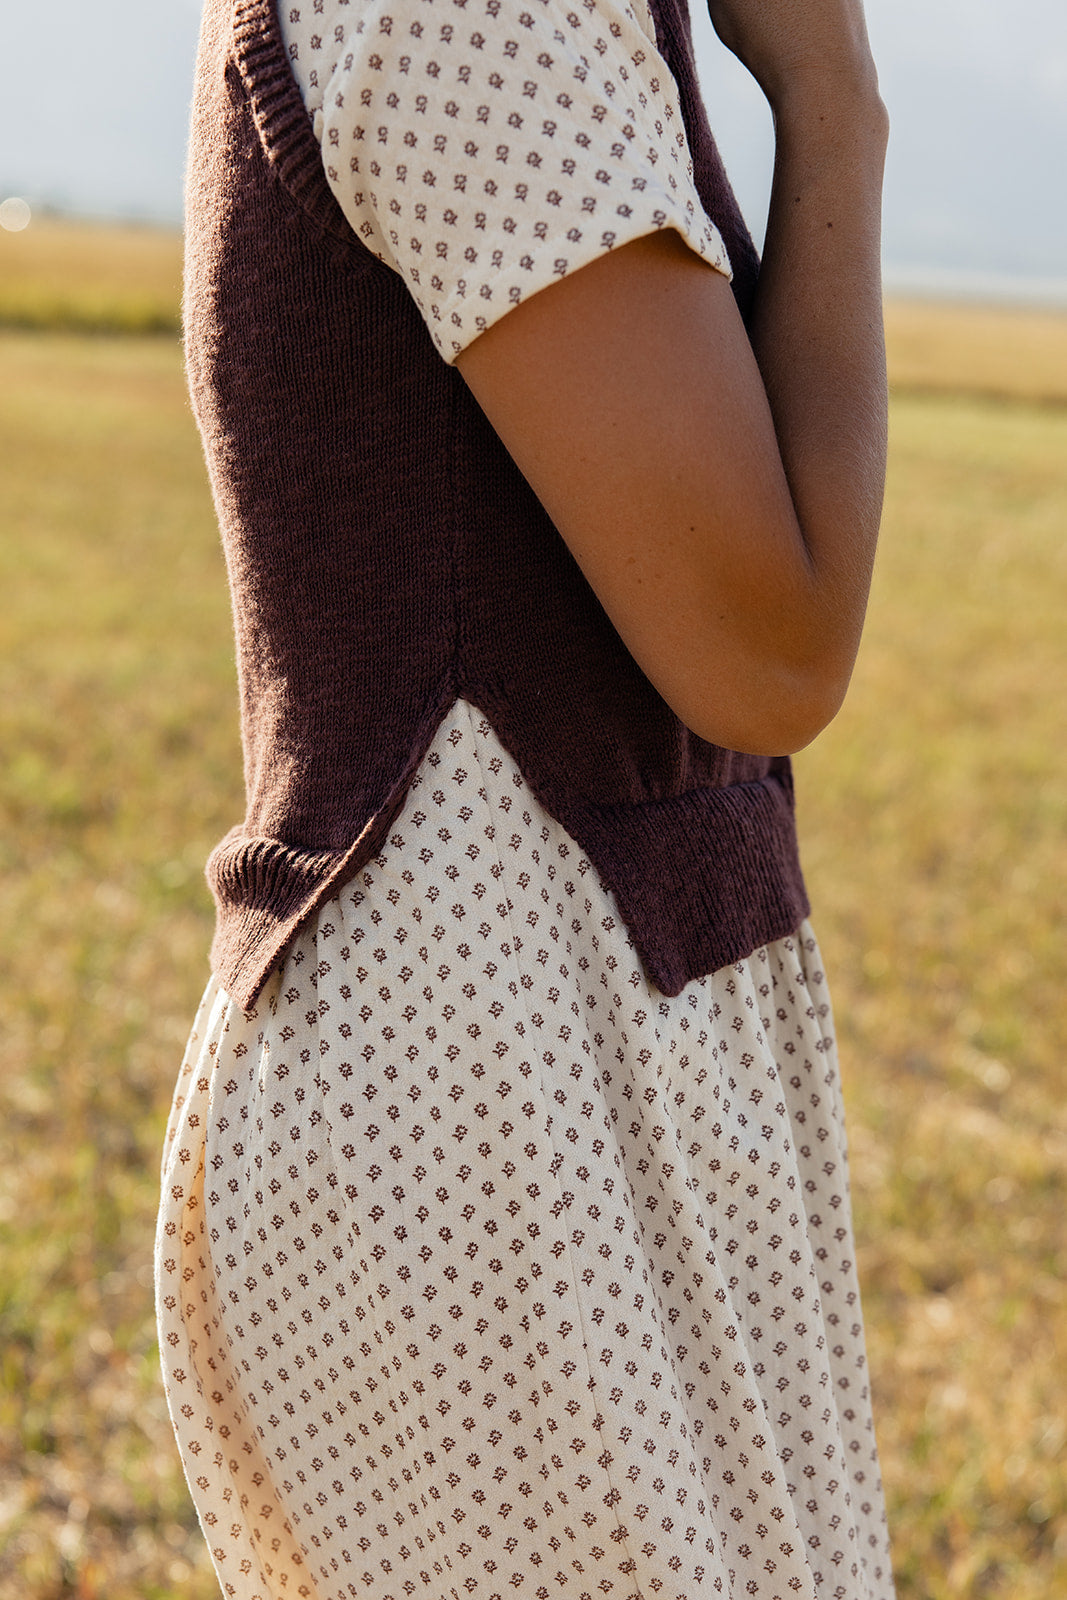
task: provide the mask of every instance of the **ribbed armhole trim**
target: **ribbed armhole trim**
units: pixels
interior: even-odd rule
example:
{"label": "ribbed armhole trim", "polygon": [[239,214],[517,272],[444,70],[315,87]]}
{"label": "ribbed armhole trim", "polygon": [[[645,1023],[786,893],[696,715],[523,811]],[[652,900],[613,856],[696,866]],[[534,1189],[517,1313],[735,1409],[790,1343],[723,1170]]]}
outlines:
{"label": "ribbed armhole trim", "polygon": [[297,203],[324,231],[346,246],[362,260],[375,260],[353,231],[331,191],[323,166],[321,151],[298,86],[290,68],[272,0],[235,0],[233,18],[234,54],[263,148],[281,184]]}

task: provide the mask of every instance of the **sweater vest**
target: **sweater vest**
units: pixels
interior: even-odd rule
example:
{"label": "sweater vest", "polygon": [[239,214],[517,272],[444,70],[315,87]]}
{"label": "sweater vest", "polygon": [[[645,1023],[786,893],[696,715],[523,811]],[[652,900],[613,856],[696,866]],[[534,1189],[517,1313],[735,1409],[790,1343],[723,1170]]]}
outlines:
{"label": "sweater vest", "polygon": [[[305,919],[380,851],[438,724],[459,697],[482,710],[544,807],[560,821],[612,892],[651,982],[666,995],[792,931],[809,911],[797,856],[789,759],[731,753],[698,738],[675,716],[629,655],[570,553],[456,371],[441,359],[401,278],[360,243],[331,195],[310,121],[285,55],[271,0],[207,0],[200,43],[187,175],[185,306],[186,364],[227,560],[235,624],[247,805],[245,819],[214,849],[206,869],[218,912],[212,966],[229,995],[247,1010]],[[685,0],[651,0],[658,45],[677,82],[699,195],[725,242],[743,315],[754,288],[758,260],[725,176],[699,97]]]}

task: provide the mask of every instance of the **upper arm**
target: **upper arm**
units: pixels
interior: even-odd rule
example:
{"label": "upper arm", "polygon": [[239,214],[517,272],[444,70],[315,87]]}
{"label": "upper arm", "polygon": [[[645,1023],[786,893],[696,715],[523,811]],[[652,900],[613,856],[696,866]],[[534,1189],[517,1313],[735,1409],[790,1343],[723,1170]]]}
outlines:
{"label": "upper arm", "polygon": [[[473,26],[415,0],[360,0],[323,96],[319,128],[325,170],[334,194],[359,237],[403,278],[444,359],[454,360],[568,544],[632,653],[671,706],[699,734],[731,748],[782,751],[812,725],[808,633],[791,631],[809,574],[762,382],[729,287],[726,250],[697,193],[675,85],[641,0],[545,0],[537,7],[499,0]],[[767,710],[795,704],[802,714],[785,723]]]}
{"label": "upper arm", "polygon": [[788,620],[808,579],[805,554],[762,380],[727,281],[667,229],[614,250],[518,306],[465,348],[455,362],[498,434],[562,535],[633,656],[673,709],[697,733],[727,747],[783,753],[773,747],[788,741],[775,718],[782,696],[802,683],[804,663],[789,658]]}

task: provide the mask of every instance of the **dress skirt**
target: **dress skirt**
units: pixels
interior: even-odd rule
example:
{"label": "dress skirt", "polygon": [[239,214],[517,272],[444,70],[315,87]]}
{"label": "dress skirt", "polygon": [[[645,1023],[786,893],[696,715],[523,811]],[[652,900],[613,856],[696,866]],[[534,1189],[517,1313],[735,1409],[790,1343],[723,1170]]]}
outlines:
{"label": "dress skirt", "polygon": [[209,982],[179,1077],[166,1142],[156,1268],[163,1374],[184,1466],[224,1593],[235,1600],[404,1600],[569,1600],[700,1600],[700,1596],[887,1600],[893,1594],[854,1263],[844,1127],[830,1008],[816,944],[808,926],[666,999],[646,981],[610,894],[567,833],[539,805],[481,713],[460,701],[439,730],[381,855],[313,918],[247,1016]]}

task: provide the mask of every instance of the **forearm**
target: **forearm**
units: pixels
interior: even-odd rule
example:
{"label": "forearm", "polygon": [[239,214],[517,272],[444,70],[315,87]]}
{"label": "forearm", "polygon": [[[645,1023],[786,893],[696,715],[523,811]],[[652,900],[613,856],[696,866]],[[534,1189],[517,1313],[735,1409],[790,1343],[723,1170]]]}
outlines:
{"label": "forearm", "polygon": [[887,127],[885,112],[875,90],[864,87],[843,104],[809,92],[776,109],[776,164],[763,263],[749,331],[765,386],[809,568],[809,594],[804,631],[823,654],[830,647],[843,695],[859,643],[880,519],[886,460],[886,385],[880,273],[880,202]]}

